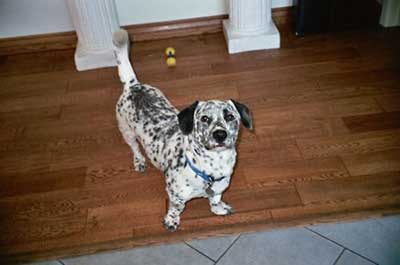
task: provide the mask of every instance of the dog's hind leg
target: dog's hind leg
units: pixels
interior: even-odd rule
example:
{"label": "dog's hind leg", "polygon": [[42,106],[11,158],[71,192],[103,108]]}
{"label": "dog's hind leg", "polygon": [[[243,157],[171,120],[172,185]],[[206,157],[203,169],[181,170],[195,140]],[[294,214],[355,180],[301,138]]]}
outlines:
{"label": "dog's hind leg", "polygon": [[144,172],[146,167],[145,164],[145,158],[141,152],[139,146],[139,145],[135,137],[132,139],[133,138],[129,137],[130,141],[129,139],[128,145],[130,146],[133,153],[133,162],[135,170],[139,172]]}
{"label": "dog's hind leg", "polygon": [[144,172],[145,170],[145,158],[142,153],[141,154],[140,148],[135,135],[133,131],[124,127],[118,118],[118,126],[121,133],[122,134],[125,141],[130,147],[133,153],[133,161],[134,169],[139,172]]}

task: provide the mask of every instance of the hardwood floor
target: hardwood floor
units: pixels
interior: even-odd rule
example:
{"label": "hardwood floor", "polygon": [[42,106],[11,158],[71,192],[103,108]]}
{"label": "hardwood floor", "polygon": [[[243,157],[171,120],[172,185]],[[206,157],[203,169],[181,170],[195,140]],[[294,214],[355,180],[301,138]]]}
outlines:
{"label": "hardwood floor", "polygon": [[[9,263],[38,259],[54,258],[218,234],[249,231],[266,228],[341,220],[400,212],[400,40],[400,29],[375,29],[295,38],[284,25],[279,25],[282,38],[282,49],[261,51],[229,56],[221,33],[136,43],[133,47],[132,61],[139,77],[144,82],[160,87],[174,104],[181,108],[199,99],[232,98],[247,103],[254,115],[256,130],[254,134],[243,130],[238,146],[239,156],[231,187],[225,194],[225,199],[235,207],[236,213],[226,217],[212,216],[205,200],[195,200],[189,203],[184,213],[180,232],[166,233],[161,224],[167,206],[162,174],[150,166],[144,175],[132,171],[130,150],[119,134],[114,116],[114,107],[121,90],[115,67],[78,73],[74,69],[73,50],[46,52],[0,57],[0,259]],[[177,68],[166,68],[163,51],[166,46],[175,46],[177,53]]]}

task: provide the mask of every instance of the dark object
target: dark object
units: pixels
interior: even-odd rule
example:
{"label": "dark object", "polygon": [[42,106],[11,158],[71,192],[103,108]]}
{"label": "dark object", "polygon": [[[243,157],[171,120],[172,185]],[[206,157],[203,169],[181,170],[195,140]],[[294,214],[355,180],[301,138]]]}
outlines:
{"label": "dark object", "polygon": [[213,132],[213,137],[217,142],[218,143],[223,143],[227,137],[227,135],[226,131],[222,130],[217,130]]}
{"label": "dark object", "polygon": [[198,104],[198,101],[195,101],[193,104],[179,112],[178,116],[179,126],[183,134],[187,135],[191,133],[193,129],[193,116],[196,108]]}
{"label": "dark object", "polygon": [[375,0],[294,0],[295,10],[295,34],[301,36],[307,33],[319,33],[323,32],[347,30],[378,25],[381,9],[381,5]]}

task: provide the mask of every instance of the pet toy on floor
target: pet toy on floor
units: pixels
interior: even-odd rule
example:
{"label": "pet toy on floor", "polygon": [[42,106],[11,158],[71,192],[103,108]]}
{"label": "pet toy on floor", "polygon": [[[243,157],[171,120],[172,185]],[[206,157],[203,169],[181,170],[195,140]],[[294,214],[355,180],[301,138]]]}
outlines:
{"label": "pet toy on floor", "polygon": [[167,57],[166,62],[168,67],[175,67],[176,65],[175,49],[172,47],[168,47],[167,49],[166,47],[165,53]]}

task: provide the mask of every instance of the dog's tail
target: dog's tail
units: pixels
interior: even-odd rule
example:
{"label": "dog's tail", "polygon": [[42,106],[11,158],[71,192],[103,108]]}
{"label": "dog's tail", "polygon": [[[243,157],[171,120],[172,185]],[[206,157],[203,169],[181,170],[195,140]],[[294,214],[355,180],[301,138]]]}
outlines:
{"label": "dog's tail", "polygon": [[118,71],[121,82],[126,84],[133,85],[138,82],[136,75],[131,65],[129,58],[129,50],[130,43],[129,36],[127,31],[123,29],[120,29],[113,33],[113,41],[114,51],[117,61],[118,67]]}

